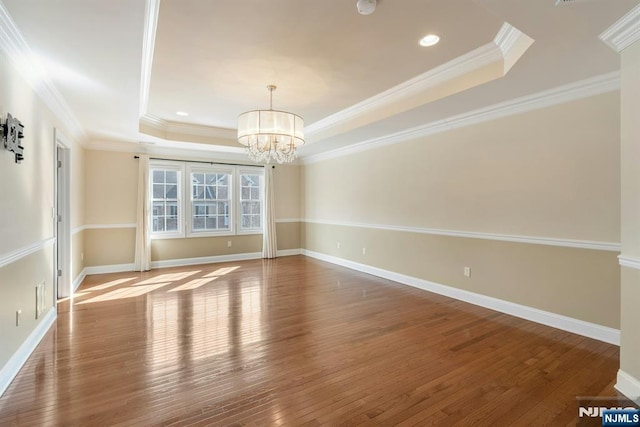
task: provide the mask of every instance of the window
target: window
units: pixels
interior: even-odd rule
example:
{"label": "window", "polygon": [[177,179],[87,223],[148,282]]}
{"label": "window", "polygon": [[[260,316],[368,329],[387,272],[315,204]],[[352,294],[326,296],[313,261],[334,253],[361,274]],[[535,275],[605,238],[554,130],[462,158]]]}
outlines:
{"label": "window", "polygon": [[150,175],[152,238],[198,237],[207,236],[262,233],[264,181],[262,168],[240,168],[231,166],[217,167],[179,162],[157,161],[151,163]]}
{"label": "window", "polygon": [[160,235],[161,234],[167,235],[179,233],[181,228],[180,201],[181,197],[180,180],[180,170],[174,167],[164,168],[161,169],[152,167],[150,171],[151,177],[151,213],[152,233]]}
{"label": "window", "polygon": [[190,175],[191,179],[192,208],[191,213],[191,232],[231,231],[230,204],[231,206],[231,175],[227,173],[206,172],[202,171],[196,172],[192,171]]}
{"label": "window", "polygon": [[263,186],[262,182],[263,175],[252,173],[244,173],[240,175],[240,228],[245,231],[254,230],[262,230],[263,198]]}

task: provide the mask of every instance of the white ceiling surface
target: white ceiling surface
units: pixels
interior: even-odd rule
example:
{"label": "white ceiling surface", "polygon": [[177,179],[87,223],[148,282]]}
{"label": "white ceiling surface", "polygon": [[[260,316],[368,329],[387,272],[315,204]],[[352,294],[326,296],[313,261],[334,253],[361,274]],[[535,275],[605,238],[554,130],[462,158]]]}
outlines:
{"label": "white ceiling surface", "polygon": [[[536,40],[505,77],[303,147],[299,152],[305,156],[352,144],[575,81],[617,70],[620,64],[617,54],[598,39],[598,35],[640,2],[636,0],[588,0],[555,6],[555,0],[379,0],[376,13],[364,17],[357,13],[354,0],[324,0],[320,1],[278,0],[211,1],[205,0],[161,0],[147,113],[171,122],[184,122],[213,127],[234,128],[238,113],[268,106],[267,83],[279,85],[274,95],[274,108],[289,110],[303,116],[307,126],[490,42],[505,21]],[[34,54],[44,63],[50,77],[92,140],[133,141],[154,140],[138,132],[145,9],[145,0],[2,0]],[[431,32],[441,35],[441,43],[431,48],[420,48],[417,43],[420,37]],[[174,115],[177,110],[191,113],[186,119]]]}

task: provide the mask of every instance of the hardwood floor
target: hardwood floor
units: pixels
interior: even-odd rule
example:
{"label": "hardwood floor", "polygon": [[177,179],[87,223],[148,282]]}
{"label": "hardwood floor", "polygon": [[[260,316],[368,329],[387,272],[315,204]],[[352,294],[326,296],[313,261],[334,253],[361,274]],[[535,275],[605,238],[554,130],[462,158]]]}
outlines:
{"label": "hardwood floor", "polygon": [[619,365],[617,347],[301,256],[282,258],[156,270],[146,273],[125,273],[88,276],[74,300],[58,304],[59,318],[0,401],[0,425],[289,425],[574,425],[577,413],[576,396],[616,396],[612,386]]}

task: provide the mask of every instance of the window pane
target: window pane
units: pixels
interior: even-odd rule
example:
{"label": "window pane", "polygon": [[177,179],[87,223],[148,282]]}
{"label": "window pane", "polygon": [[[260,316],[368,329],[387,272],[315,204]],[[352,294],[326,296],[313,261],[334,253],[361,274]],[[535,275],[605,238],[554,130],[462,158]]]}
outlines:
{"label": "window pane", "polygon": [[251,200],[258,200],[260,199],[259,188],[253,187],[251,189]]}
{"label": "window pane", "polygon": [[212,217],[207,217],[206,220],[206,228],[209,230],[215,230],[217,225],[216,218],[218,218],[214,216]]}
{"label": "window pane", "polygon": [[216,198],[216,191],[215,187],[211,186],[207,186],[206,189],[205,194],[205,198],[208,200],[215,200]]}
{"label": "window pane", "polygon": [[192,183],[195,184],[203,184],[204,182],[204,174],[200,173],[192,173]]}
{"label": "window pane", "polygon": [[229,175],[227,174],[222,174],[218,175],[218,185],[221,185],[228,186],[229,179]]}
{"label": "window pane", "polygon": [[164,215],[164,202],[153,202],[152,213],[152,214],[154,217]]}
{"label": "window pane", "polygon": [[153,221],[153,231],[155,232],[164,231],[164,222],[163,218],[154,218]]}
{"label": "window pane", "polygon": [[248,200],[250,196],[250,188],[246,187],[243,187],[241,190],[241,200]]}
{"label": "window pane", "polygon": [[175,218],[167,218],[166,223],[166,230],[164,231],[177,231],[178,229],[178,221],[177,217]]}
{"label": "window pane", "polygon": [[261,214],[261,203],[259,202],[251,202],[252,207],[251,209],[251,213],[256,214]]}
{"label": "window pane", "polygon": [[153,176],[152,181],[155,183],[163,183],[164,181],[164,171],[160,170],[153,170]]}
{"label": "window pane", "polygon": [[218,221],[218,229],[225,230],[229,228],[229,224],[228,217],[226,216],[219,216],[217,217]]}
{"label": "window pane", "polygon": [[177,188],[178,190],[177,184],[172,184],[174,185],[167,185],[166,188],[166,198],[169,199],[177,199]]}
{"label": "window pane", "polygon": [[154,184],[153,187],[153,199],[160,199],[164,198],[164,185],[162,184]]}
{"label": "window pane", "polygon": [[165,174],[167,183],[177,184],[177,171],[166,171]]}
{"label": "window pane", "polygon": [[251,227],[255,229],[256,229],[260,228],[261,216],[259,215],[252,215],[252,220]]}
{"label": "window pane", "polygon": [[193,218],[193,229],[196,230],[201,230],[205,229],[205,218],[203,217],[197,217]]}
{"label": "window pane", "polygon": [[228,193],[228,187],[226,186],[221,186],[217,188],[219,189],[218,190],[217,194],[218,198],[224,200],[229,198]]}

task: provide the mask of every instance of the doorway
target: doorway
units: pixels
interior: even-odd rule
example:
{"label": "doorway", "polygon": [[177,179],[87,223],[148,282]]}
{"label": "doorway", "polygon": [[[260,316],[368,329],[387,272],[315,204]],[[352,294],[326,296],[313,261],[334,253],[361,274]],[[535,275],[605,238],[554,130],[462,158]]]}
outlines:
{"label": "doorway", "polygon": [[55,293],[56,299],[69,297],[73,294],[71,252],[70,189],[71,149],[70,145],[57,129],[54,129],[54,188],[55,211],[54,220],[54,231],[56,236],[55,265],[54,277],[56,277]]}

